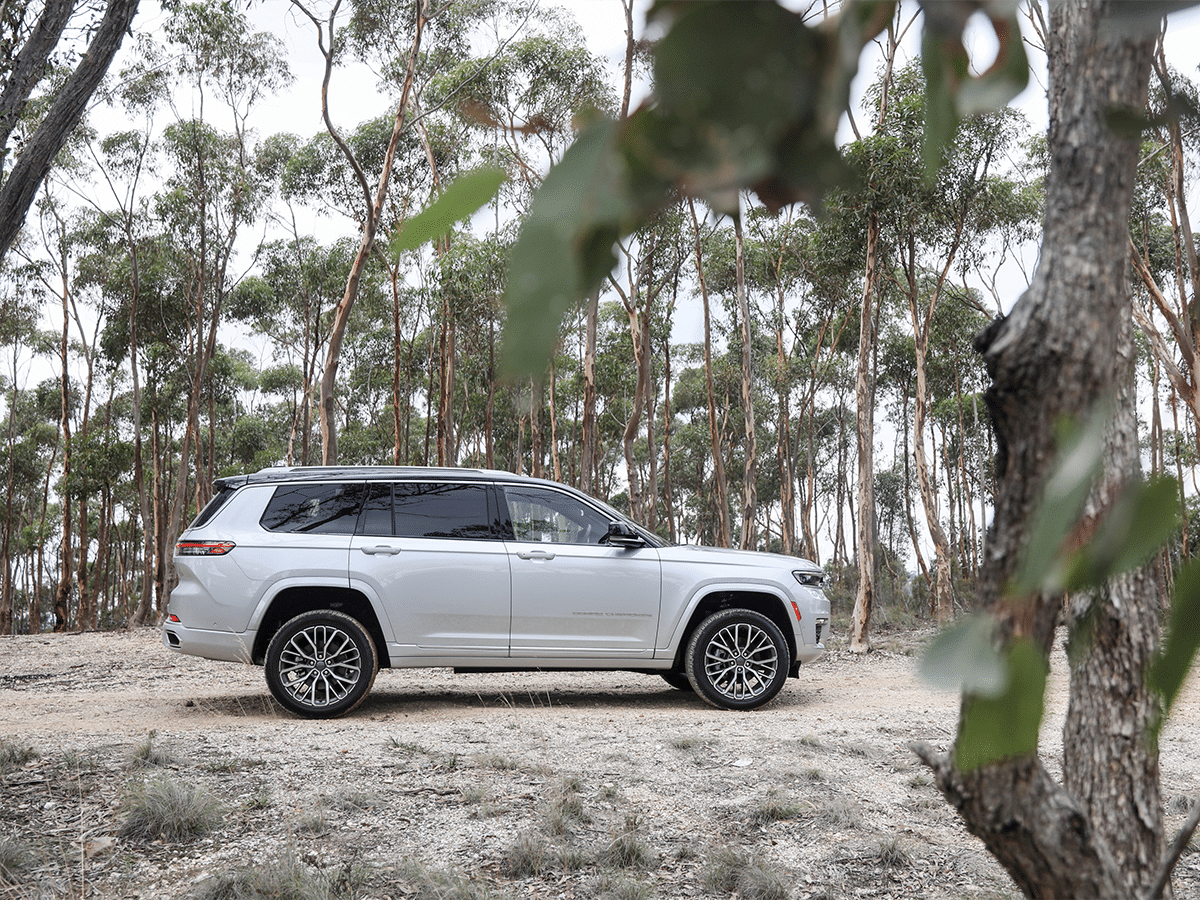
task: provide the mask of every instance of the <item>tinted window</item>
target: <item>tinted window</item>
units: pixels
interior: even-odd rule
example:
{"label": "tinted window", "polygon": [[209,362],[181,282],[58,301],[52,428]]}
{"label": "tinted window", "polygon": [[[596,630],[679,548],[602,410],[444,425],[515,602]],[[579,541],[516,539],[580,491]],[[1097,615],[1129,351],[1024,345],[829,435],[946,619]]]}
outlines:
{"label": "tinted window", "polygon": [[365,491],[363,482],[287,485],[278,487],[259,523],[268,530],[281,532],[330,533],[353,534]]}
{"label": "tinted window", "polygon": [[392,486],[390,482],[369,484],[368,495],[359,520],[358,534],[389,536],[393,536],[392,499]]}
{"label": "tinted window", "polygon": [[422,537],[487,539],[493,536],[488,517],[488,486],[480,484],[450,484],[401,482],[393,485],[394,535],[404,537]]}
{"label": "tinted window", "polygon": [[207,523],[220,510],[236,491],[236,487],[226,484],[220,484],[217,492],[200,512],[192,523],[191,527],[198,527]]}
{"label": "tinted window", "polygon": [[607,532],[610,521],[590,505],[568,493],[531,487],[513,487],[504,488],[515,539],[521,541],[584,544],[598,544]]}

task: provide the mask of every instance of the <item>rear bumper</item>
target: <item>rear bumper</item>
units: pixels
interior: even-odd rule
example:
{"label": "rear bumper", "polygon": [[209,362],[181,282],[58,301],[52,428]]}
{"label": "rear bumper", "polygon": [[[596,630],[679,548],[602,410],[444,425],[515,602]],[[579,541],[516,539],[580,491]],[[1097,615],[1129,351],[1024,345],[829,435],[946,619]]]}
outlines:
{"label": "rear bumper", "polygon": [[256,635],[255,631],[236,633],[190,628],[176,622],[168,622],[162,629],[164,646],[176,652],[216,660],[247,663],[252,663],[252,650]]}

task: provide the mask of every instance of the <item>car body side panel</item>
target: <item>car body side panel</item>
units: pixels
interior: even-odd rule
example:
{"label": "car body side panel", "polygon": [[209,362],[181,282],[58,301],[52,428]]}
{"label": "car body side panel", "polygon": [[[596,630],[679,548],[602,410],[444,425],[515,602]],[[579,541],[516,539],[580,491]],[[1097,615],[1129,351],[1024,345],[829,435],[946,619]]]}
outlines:
{"label": "car body side panel", "polygon": [[592,659],[610,657],[626,660],[653,656],[660,607],[661,567],[657,549],[650,547],[631,549],[601,545],[507,541],[512,579],[512,614],[511,656],[530,658],[576,657]]}
{"label": "car body side panel", "polygon": [[256,524],[274,489],[269,486],[252,486],[241,491],[205,526],[183,532],[180,540],[227,540],[236,543],[235,549],[224,557],[176,557],[179,582],[170,595],[171,611],[188,627],[241,634],[251,627],[255,615],[286,583],[347,588],[350,535],[273,533]]}
{"label": "car body side panel", "polygon": [[362,536],[353,538],[351,552],[352,585],[381,602],[391,629],[386,632],[392,665],[402,665],[400,657],[435,657],[451,651],[466,656],[507,656],[511,611],[508,557],[502,541],[488,540]]}
{"label": "car body side panel", "polygon": [[774,597],[790,623],[796,640],[798,662],[811,662],[823,653],[823,647],[817,643],[815,631],[816,619],[829,617],[829,603],[821,590],[800,586],[789,573],[806,565],[803,560],[771,554],[682,545],[660,550],[663,561],[663,597],[662,616],[656,642],[656,657],[671,657],[676,654],[695,610],[705,598],[715,593],[752,593]]}

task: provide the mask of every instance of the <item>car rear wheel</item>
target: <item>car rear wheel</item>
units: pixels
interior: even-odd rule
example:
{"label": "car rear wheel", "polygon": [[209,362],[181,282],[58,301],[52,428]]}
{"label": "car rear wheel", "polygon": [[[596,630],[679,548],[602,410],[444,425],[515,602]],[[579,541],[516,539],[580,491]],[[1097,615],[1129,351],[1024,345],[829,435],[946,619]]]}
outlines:
{"label": "car rear wheel", "polygon": [[328,610],[305,612],[286,622],[270,640],[265,659],[265,671],[268,687],[277,701],[290,711],[308,718],[333,718],[349,712],[361,702],[372,686],[378,667],[378,658],[373,640],[361,624],[346,614]]}
{"label": "car rear wheel", "polygon": [[717,612],[705,619],[692,635],[685,657],[687,675],[696,692],[709,703],[720,708],[743,710],[755,709],[771,701],[782,688],[788,673],[789,647],[778,626],[766,616],[752,610],[729,609]]}

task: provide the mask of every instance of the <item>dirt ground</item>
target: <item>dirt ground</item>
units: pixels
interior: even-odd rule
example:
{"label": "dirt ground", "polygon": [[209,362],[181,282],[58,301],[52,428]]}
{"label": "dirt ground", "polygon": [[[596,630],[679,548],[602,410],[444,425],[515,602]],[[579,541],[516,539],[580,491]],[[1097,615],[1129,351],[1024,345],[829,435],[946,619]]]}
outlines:
{"label": "dirt ground", "polygon": [[[312,723],[286,714],[269,698],[260,669],[181,656],[164,649],[155,629],[128,632],[0,637],[0,871],[0,898],[352,897],[357,898],[720,898],[998,898],[1018,895],[1012,883],[949,809],[908,747],[915,740],[946,748],[955,728],[958,697],[929,688],[916,676],[917,654],[928,633],[883,634],[863,659],[837,650],[802,672],[769,707],[750,713],[721,712],[651,676],[620,673],[456,675],[448,670],[384,670],[363,706],[344,719]],[[1200,706],[1194,686],[1183,697],[1162,738],[1162,773],[1169,828],[1173,834],[1200,790]],[[175,838],[131,834],[131,818],[148,784],[182,787],[212,804],[208,830]],[[1065,705],[1065,658],[1055,656],[1043,740],[1045,758],[1056,767]],[[1200,854],[1187,854],[1176,873],[1178,896],[1200,895]],[[263,885],[282,872],[311,894]]]}

